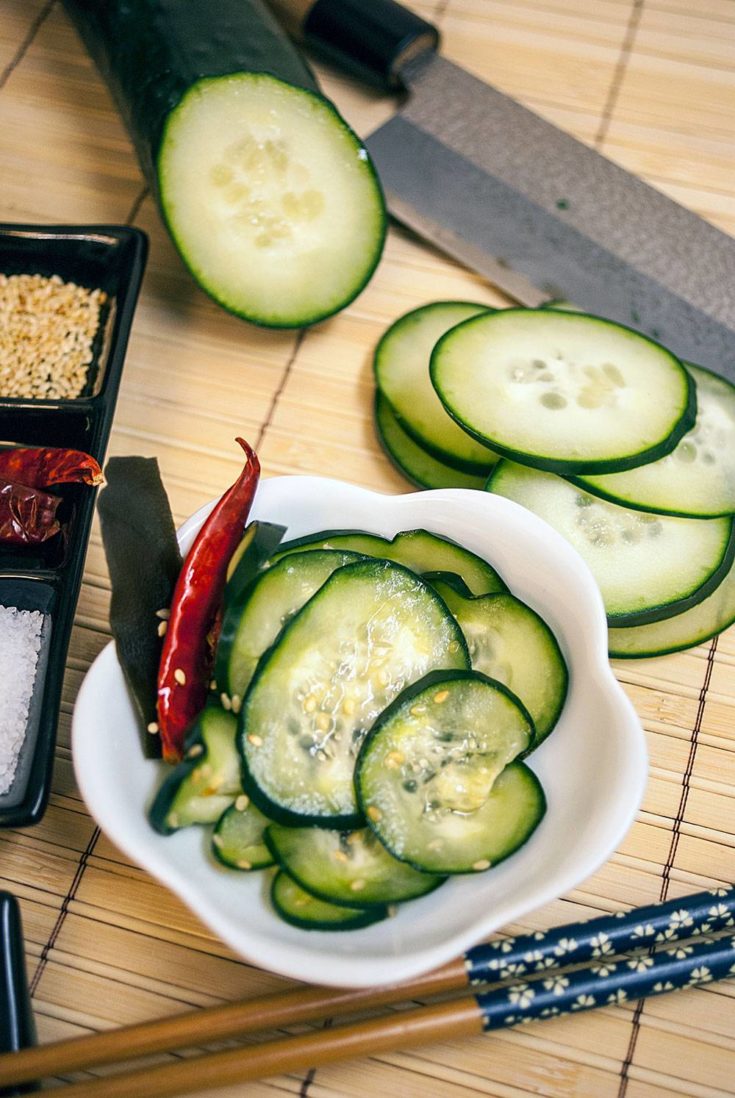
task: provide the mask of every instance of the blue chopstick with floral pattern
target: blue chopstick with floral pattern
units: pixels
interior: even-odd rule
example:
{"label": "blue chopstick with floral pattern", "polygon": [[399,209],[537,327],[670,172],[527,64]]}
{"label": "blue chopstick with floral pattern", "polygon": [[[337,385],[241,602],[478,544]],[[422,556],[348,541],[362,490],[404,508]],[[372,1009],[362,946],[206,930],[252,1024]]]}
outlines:
{"label": "blue chopstick with floral pattern", "polygon": [[605,968],[609,959],[618,954],[722,931],[735,926],[735,886],[702,892],[686,897],[600,917],[522,936],[497,939],[470,949],[464,958],[468,979],[472,985],[535,975],[554,968],[597,961],[601,969]]}

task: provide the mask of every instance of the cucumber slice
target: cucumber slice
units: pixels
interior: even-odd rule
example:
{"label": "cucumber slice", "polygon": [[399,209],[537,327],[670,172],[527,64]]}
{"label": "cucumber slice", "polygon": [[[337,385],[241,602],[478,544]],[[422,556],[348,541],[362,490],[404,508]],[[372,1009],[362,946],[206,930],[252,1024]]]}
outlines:
{"label": "cucumber slice", "polygon": [[235,717],[214,705],[207,705],[187,735],[184,758],[169,774],[158,791],[149,812],[149,818],[154,829],[164,835],[189,825],[215,823],[241,792],[239,755],[235,744],[237,725]]}
{"label": "cucumber slice", "polygon": [[282,540],[287,527],[255,520],[248,525],[238,546],[229,561],[224,596],[225,603],[233,602],[240,598],[245,590],[268,561]]}
{"label": "cucumber slice", "polygon": [[695,365],[687,363],[686,368],[694,378],[697,395],[697,417],[694,427],[681,440],[673,452],[655,462],[624,472],[597,476],[580,474],[573,478],[574,482],[588,491],[617,503],[665,514],[704,517],[715,517],[735,512],[735,387],[729,381]]}
{"label": "cucumber slice", "polygon": [[627,508],[599,499],[559,476],[501,461],[490,479],[487,489],[527,507],[566,537],[587,563],[600,587],[610,626],[640,625],[673,616],[702,601],[724,578],[729,569],[735,549],[732,518],[694,519],[657,515]]}
{"label": "cucumber slice", "polygon": [[333,107],[320,93],[311,71],[261,0],[210,0],[205,7],[196,0],[69,0],[65,3],[95,61],[108,82],[130,130],[146,177],[181,257],[201,287],[227,309],[258,324],[281,327],[308,325],[341,309],[359,293],[374,270],[383,246],[386,221],[381,189],[365,148]]}
{"label": "cucumber slice", "polygon": [[687,649],[707,641],[735,623],[735,564],[726,577],[711,595],[698,604],[677,616],[662,621],[635,627],[610,629],[608,635],[609,654],[613,657],[626,659],[658,656]]}
{"label": "cucumber slice", "polygon": [[459,574],[473,593],[477,595],[507,590],[507,586],[492,566],[482,558],[447,538],[424,530],[399,532],[391,541],[374,535],[347,531],[327,531],[285,544],[274,557],[274,561],[291,552],[318,548],[347,550],[394,561],[419,573],[452,572]]}
{"label": "cucumber slice", "polygon": [[440,301],[421,307],[403,315],[388,328],[377,345],[374,360],[374,369],[378,390],[384,396],[405,432],[440,461],[467,471],[480,473],[497,460],[497,455],[469,435],[449,417],[432,386],[429,374],[429,363],[432,350],[439,338],[456,325],[469,318],[489,311],[487,306],[468,302]]}
{"label": "cucumber slice", "polygon": [[673,450],[680,438],[694,425],[696,404],[693,381],[681,363],[669,351],[638,333],[601,318],[555,310],[508,309],[471,318],[441,337],[431,356],[431,379],[444,406],[466,431],[506,456],[528,465],[559,473],[615,472],[649,462]]}
{"label": "cucumber slice", "polygon": [[388,909],[377,906],[362,910],[341,906],[321,900],[311,895],[303,889],[287,874],[281,871],[274,878],[271,889],[271,900],[276,911],[284,921],[301,929],[331,931],[360,929],[388,917]]}
{"label": "cucumber slice", "polygon": [[246,768],[243,778],[246,790],[263,812],[280,822],[350,829],[361,824],[353,784],[354,762],[368,728],[388,703],[406,686],[436,667],[459,668],[470,666],[467,647],[457,623],[436,593],[409,570],[385,560],[361,560],[338,569],[284,628],[273,648],[261,659],[243,704],[239,742]]}
{"label": "cucumber slice", "polygon": [[509,764],[532,744],[533,725],[524,707],[506,687],[476,672],[446,674],[439,672],[408,689],[381,715],[366,739],[357,764],[355,778],[360,804],[371,827],[395,857],[429,873],[450,874],[482,871],[509,855],[529,837],[544,813],[544,797],[537,779],[522,763]]}
{"label": "cucumber slice", "polygon": [[467,641],[473,669],[503,683],[521,700],[532,718],[535,730],[531,749],[535,749],[549,734],[557,723],[567,694],[568,674],[566,663],[553,632],[537,613],[511,594],[497,594],[474,598],[463,597],[447,582],[434,579],[433,584],[457,619]]}
{"label": "cucumber slice", "polygon": [[227,808],[217,822],[212,835],[212,850],[217,859],[230,868],[246,871],[264,868],[273,864],[274,859],[264,840],[264,833],[270,822],[244,793],[240,793],[231,806]]}
{"label": "cucumber slice", "polygon": [[361,558],[356,553],[322,550],[290,554],[268,569],[234,602],[226,603],[216,657],[215,676],[219,689],[225,692],[227,702],[237,713],[260,656],[275,640],[286,621],[305,604],[335,570],[345,564]]}
{"label": "cucumber slice", "polygon": [[368,829],[346,832],[313,828],[292,828],[271,824],[266,833],[266,841],[276,861],[300,886],[318,898],[349,907],[366,907],[404,901],[424,895],[438,887],[445,878],[421,872],[391,856],[373,832]]}
{"label": "cucumber slice", "polygon": [[460,471],[439,460],[412,439],[402,427],[385,398],[377,390],[375,404],[375,421],[378,438],[383,448],[394,465],[409,481],[422,488],[432,489],[457,487],[464,488],[483,489],[492,467],[487,468],[481,475]]}

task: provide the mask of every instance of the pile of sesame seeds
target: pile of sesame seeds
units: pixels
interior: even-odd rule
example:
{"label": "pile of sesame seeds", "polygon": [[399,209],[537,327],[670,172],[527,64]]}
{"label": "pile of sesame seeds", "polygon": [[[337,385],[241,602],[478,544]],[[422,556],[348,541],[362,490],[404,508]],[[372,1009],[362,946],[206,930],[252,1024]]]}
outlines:
{"label": "pile of sesame seeds", "polygon": [[66,399],[78,397],[84,390],[93,356],[93,343],[100,324],[100,313],[107,296],[101,289],[90,289],[63,280],[57,275],[22,274],[8,275],[0,273],[0,397],[42,399]]}

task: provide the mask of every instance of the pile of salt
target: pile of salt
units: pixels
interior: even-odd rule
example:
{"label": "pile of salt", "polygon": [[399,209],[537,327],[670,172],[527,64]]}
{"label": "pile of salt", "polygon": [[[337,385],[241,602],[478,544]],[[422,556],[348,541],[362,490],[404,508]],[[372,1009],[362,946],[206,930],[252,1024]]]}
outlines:
{"label": "pile of salt", "polygon": [[0,666],[2,670],[2,684],[0,688],[0,795],[8,792],[14,779],[20,752],[25,737],[42,636],[44,614],[38,611],[19,610],[15,607],[0,606]]}

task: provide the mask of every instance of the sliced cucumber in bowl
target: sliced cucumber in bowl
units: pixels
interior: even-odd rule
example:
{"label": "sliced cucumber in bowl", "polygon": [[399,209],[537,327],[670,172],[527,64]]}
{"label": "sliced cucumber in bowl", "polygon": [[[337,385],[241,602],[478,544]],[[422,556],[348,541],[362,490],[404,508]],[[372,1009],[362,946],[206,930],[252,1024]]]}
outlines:
{"label": "sliced cucumber in bowl", "polygon": [[258,807],[270,818],[290,825],[353,828],[362,822],[353,783],[354,762],[365,735],[380,712],[407,685],[437,667],[468,668],[467,645],[456,621],[438,595],[410,570],[386,560],[365,559],[340,567],[284,628],[273,647],[262,656],[243,702],[238,739],[244,763],[243,785]]}
{"label": "sliced cucumber in bowl", "polygon": [[431,355],[431,380],[446,410],[466,431],[496,451],[523,464],[558,473],[615,472],[635,467],[670,452],[695,422],[696,404],[694,383],[681,362],[665,348],[634,331],[597,317],[551,310],[513,309],[478,315],[452,329],[438,341]]}
{"label": "sliced cucumber in bowl", "polygon": [[639,625],[677,615],[706,598],[726,577],[735,553],[735,536],[732,516],[710,519],[691,519],[659,515],[623,507],[595,497],[561,477],[510,462],[501,462],[488,481],[488,489],[528,508],[564,535],[587,562],[602,592],[610,626]]}
{"label": "sliced cucumber in bowl", "polygon": [[473,671],[431,674],[405,691],[381,714],[369,733],[358,757],[355,778],[359,801],[369,825],[393,855],[426,873],[447,874],[481,872],[508,856],[530,837],[545,812],[545,798],[537,777],[524,764],[513,761],[533,742],[533,722],[515,695],[499,683]]}

